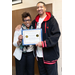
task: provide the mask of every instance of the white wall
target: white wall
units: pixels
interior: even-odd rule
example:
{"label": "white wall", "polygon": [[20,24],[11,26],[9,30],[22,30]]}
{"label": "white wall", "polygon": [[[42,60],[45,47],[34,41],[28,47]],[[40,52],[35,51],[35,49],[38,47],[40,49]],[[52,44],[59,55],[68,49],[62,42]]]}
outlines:
{"label": "white wall", "polygon": [[[36,5],[39,0],[28,0],[30,1],[26,0],[22,0],[22,3],[21,4],[17,4],[12,6],[12,10],[20,9],[29,7],[36,6]],[[44,1],[47,5],[47,3],[51,3],[51,1],[50,0],[40,0],[42,1]],[[53,1],[52,0],[52,2],[53,2]]]}
{"label": "white wall", "polygon": [[[52,10],[53,14],[57,20],[60,28],[61,34],[59,41],[60,55],[60,57],[58,61],[58,75],[62,75],[61,69],[62,65],[62,0],[41,0],[42,1],[46,3],[47,4],[52,3],[53,5],[53,9]],[[30,1],[26,0],[22,0],[23,3],[15,5],[12,6],[12,10],[15,10],[24,8],[36,6],[37,2],[40,1],[40,0],[28,0]]]}

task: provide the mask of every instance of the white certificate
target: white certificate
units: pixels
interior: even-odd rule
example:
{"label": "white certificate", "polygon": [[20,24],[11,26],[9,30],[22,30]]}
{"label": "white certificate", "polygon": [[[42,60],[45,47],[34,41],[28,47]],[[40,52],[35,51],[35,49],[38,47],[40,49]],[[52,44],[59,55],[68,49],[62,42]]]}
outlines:
{"label": "white certificate", "polygon": [[22,42],[23,45],[33,45],[37,44],[37,43],[42,41],[42,29],[31,29],[27,30],[22,30],[23,39]]}

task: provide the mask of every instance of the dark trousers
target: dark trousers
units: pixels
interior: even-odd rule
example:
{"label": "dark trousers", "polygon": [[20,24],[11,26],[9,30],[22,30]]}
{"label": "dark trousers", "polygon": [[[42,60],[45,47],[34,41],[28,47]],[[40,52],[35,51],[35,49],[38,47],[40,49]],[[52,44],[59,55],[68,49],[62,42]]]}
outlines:
{"label": "dark trousers", "polygon": [[16,69],[16,75],[34,75],[34,57],[33,52],[28,52],[26,53],[22,53],[22,57],[21,60],[17,60],[15,57]]}
{"label": "dark trousers", "polygon": [[38,66],[40,75],[58,75],[57,68],[57,61],[56,63],[51,65],[45,64],[43,62],[43,58],[38,58]]}

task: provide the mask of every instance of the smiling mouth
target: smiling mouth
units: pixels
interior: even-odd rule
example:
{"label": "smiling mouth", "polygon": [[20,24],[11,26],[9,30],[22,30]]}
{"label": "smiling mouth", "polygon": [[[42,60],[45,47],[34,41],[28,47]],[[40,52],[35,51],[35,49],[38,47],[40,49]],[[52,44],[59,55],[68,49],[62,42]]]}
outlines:
{"label": "smiling mouth", "polygon": [[40,13],[42,10],[39,10]]}
{"label": "smiling mouth", "polygon": [[25,24],[28,26],[29,26],[29,24]]}
{"label": "smiling mouth", "polygon": [[37,12],[41,13],[44,11],[40,10]]}

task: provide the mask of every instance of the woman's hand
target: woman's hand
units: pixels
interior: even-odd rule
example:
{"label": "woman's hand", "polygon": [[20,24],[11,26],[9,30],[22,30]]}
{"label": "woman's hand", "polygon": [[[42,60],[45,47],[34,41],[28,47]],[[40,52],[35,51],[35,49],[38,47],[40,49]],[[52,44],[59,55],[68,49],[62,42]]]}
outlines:
{"label": "woman's hand", "polygon": [[19,35],[17,44],[20,45],[22,42],[23,36],[21,35]]}

